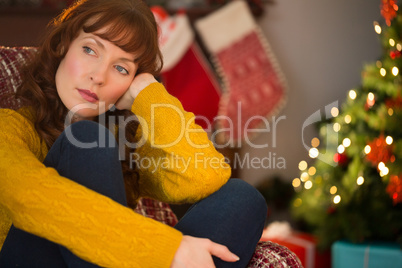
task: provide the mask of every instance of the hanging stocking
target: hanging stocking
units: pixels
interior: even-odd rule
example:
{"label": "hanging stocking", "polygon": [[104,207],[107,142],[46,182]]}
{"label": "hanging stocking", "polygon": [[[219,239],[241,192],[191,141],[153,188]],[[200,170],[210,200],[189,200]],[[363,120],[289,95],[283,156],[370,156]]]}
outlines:
{"label": "hanging stocking", "polygon": [[259,131],[246,131],[254,129],[263,128],[269,130],[267,125],[263,124],[269,116],[273,116],[283,105],[285,101],[286,89],[284,78],[274,57],[267,41],[262,34],[260,29],[251,14],[246,2],[238,0],[229,3],[213,13],[197,21],[195,25],[205,45],[213,57],[213,62],[223,81],[223,94],[220,101],[219,116],[217,121],[218,133],[224,137],[220,142],[235,142],[238,146],[244,138],[251,138]]}
{"label": "hanging stocking", "polygon": [[179,14],[169,17],[163,9],[159,7],[151,7],[161,31],[160,36],[160,46],[164,59],[164,66],[161,73],[161,79],[168,92],[180,100],[185,110],[196,114],[196,123],[208,131],[212,129],[214,119],[218,112],[220,93],[219,85],[207,61],[195,40],[193,31],[186,14]]}

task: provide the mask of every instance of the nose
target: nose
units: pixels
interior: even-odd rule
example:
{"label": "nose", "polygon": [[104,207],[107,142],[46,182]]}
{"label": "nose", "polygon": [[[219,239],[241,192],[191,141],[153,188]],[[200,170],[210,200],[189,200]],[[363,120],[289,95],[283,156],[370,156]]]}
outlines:
{"label": "nose", "polygon": [[106,70],[100,66],[96,66],[90,74],[90,79],[94,84],[99,85],[104,85],[106,82]]}

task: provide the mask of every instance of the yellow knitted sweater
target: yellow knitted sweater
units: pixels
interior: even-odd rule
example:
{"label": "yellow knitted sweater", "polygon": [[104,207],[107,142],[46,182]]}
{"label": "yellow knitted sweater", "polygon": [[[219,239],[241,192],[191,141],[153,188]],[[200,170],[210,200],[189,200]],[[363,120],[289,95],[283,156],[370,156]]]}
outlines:
{"label": "yellow knitted sweater", "polygon": [[[0,248],[12,222],[16,227],[65,246],[81,258],[105,267],[169,267],[183,235],[173,228],[140,215],[110,199],[61,176],[52,168],[46,168],[42,163],[48,151],[46,146],[35,130],[32,117],[28,109],[12,110],[0,108]],[[132,109],[142,123],[137,135],[142,137],[144,144],[135,150],[141,158],[153,159],[150,165],[139,165],[141,195],[167,202],[192,202],[202,199],[219,189],[230,178],[230,168],[223,160],[223,156],[215,150],[204,131],[194,123],[194,115],[184,111],[179,101],[168,93],[160,83],[153,83],[143,90],[135,100]]]}

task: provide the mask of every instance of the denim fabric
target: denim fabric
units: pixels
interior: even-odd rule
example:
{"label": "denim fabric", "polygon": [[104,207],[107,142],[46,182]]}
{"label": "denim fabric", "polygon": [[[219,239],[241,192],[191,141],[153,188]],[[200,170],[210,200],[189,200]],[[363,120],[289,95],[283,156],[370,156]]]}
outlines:
{"label": "denim fabric", "polygon": [[[265,220],[267,207],[264,199],[254,187],[239,179],[232,179],[219,190],[210,196],[194,204],[174,228],[187,235],[208,238],[215,242],[225,245],[234,253],[240,257],[240,261],[235,263],[224,262],[217,258],[213,258],[217,267],[245,267],[252,256],[256,245],[261,235]],[[46,166],[55,168],[59,174],[113,199],[121,204],[126,205],[124,184],[120,162],[118,156],[118,147],[112,133],[107,129],[98,124],[91,121],[81,121],[73,124],[64,131],[52,146],[44,162]],[[23,231],[12,226],[0,253],[0,267],[79,267],[99,267],[77,257],[65,248],[47,240]],[[82,148],[76,143],[81,143],[93,148]],[[93,142],[98,142],[98,146],[89,146]]]}
{"label": "denim fabric", "polygon": [[204,199],[193,205],[180,220],[175,227],[184,234],[199,237],[208,238],[217,243],[225,245],[235,254],[240,257],[240,261],[232,263],[225,262],[214,256],[214,260],[216,267],[246,267],[254,252],[256,246],[261,236],[264,226],[267,213],[267,206],[265,200],[256,189],[244,181],[239,179],[230,179],[221,189]]}

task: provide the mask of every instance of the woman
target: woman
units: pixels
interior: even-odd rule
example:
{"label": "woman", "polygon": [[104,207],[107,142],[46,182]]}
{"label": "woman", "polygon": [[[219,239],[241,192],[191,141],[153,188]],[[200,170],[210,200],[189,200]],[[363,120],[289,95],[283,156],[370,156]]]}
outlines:
{"label": "woman", "polygon": [[[164,88],[155,78],[162,66],[161,54],[158,48],[157,27],[153,16],[148,7],[139,0],[89,0],[78,2],[59,16],[50,28],[17,94],[27,106],[17,111],[0,109],[0,175],[0,201],[10,219],[2,219],[1,232],[8,233],[0,254],[0,266],[39,267],[215,267],[245,267],[251,257],[264,225],[266,210],[265,202],[253,187],[239,180],[229,180],[230,169],[199,126],[194,124],[194,115],[184,111],[178,100],[168,94]],[[144,196],[171,203],[197,202],[174,228],[144,217],[132,211],[138,198]]]}

